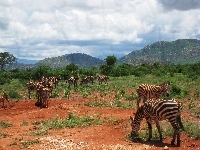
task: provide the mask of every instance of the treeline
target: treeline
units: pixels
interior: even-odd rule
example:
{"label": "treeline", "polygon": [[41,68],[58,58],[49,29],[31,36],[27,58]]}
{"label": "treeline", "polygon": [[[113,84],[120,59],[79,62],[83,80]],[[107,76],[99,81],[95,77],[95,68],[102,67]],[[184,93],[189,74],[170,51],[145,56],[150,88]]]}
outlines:
{"label": "treeline", "polygon": [[130,65],[126,64],[123,64],[113,68],[112,69],[109,74],[111,76],[117,77],[120,76],[126,76],[131,75],[140,76],[138,77],[144,76],[148,74],[151,74],[159,77],[169,74],[170,74],[172,77],[174,73],[182,73],[183,75],[187,75],[189,78],[196,79],[200,76],[200,62],[195,64],[176,65],[164,65],[159,63],[147,64],[143,64],[139,66],[134,67]]}
{"label": "treeline", "polygon": [[23,82],[26,82],[30,80],[34,80],[35,81],[41,79],[44,75],[44,77],[57,76],[59,75],[65,80],[72,76],[78,73],[80,77],[83,77],[87,75],[91,75],[96,76],[97,73],[103,74],[114,77],[125,76],[133,75],[139,77],[145,76],[146,75],[151,74],[155,76],[160,77],[164,76],[168,74],[172,76],[176,73],[181,73],[184,75],[189,76],[187,77],[195,80],[195,79],[199,78],[200,72],[200,62],[195,64],[177,65],[165,65],[158,63],[149,64],[145,64],[138,66],[134,66],[127,64],[120,64],[122,65],[115,66],[116,58],[113,56],[108,56],[106,59],[106,63],[100,66],[99,68],[95,67],[88,69],[81,69],[77,66],[73,64],[70,64],[63,68],[55,69],[50,68],[52,67],[46,66],[41,66],[36,69],[32,70],[26,69],[28,70],[22,70],[16,69],[8,71],[1,71],[0,74],[0,85],[2,85],[6,83],[8,83],[13,79],[18,79]]}

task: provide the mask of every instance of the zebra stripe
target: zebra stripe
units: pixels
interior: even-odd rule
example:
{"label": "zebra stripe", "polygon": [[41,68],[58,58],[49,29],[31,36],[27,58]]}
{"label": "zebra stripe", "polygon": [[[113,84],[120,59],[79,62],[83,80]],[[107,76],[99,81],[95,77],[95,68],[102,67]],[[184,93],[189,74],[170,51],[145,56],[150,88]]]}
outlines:
{"label": "zebra stripe", "polygon": [[131,117],[130,117],[132,122],[131,123],[132,128],[131,135],[133,138],[138,136],[138,132],[140,127],[140,124],[144,117],[147,120],[149,132],[149,136],[148,140],[150,140],[152,137],[152,121],[154,120],[160,136],[160,140],[162,143],[162,135],[159,123],[159,121],[165,120],[167,119],[171,124],[174,130],[174,134],[171,143],[173,146],[176,138],[177,136],[177,145],[180,146],[180,135],[179,128],[182,128],[183,130],[183,125],[181,121],[181,113],[180,111],[181,107],[179,102],[175,102],[177,101],[174,99],[159,99],[155,100],[149,99],[151,100],[147,100],[141,107],[139,107],[137,111],[134,119]]}
{"label": "zebra stripe", "polygon": [[152,98],[159,99],[161,98],[163,94],[167,94],[168,96],[169,92],[169,87],[170,83],[165,82],[159,85],[142,84],[136,89],[136,91],[138,96],[137,105],[137,109],[139,106],[140,101],[143,97],[143,102],[144,102],[148,99],[154,99]]}

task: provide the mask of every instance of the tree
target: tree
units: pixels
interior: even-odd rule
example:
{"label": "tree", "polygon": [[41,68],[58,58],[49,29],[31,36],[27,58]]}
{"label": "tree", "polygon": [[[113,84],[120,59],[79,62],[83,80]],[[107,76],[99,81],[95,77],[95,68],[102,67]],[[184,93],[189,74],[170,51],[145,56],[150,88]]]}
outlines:
{"label": "tree", "polygon": [[107,66],[113,66],[113,68],[115,64],[117,60],[118,59],[114,56],[107,56],[107,58],[105,59]]}
{"label": "tree", "polygon": [[39,67],[33,71],[32,75],[32,79],[35,80],[41,80],[42,77],[45,76],[43,77],[48,77],[52,76],[53,71],[51,67],[49,66],[41,66]]}
{"label": "tree", "polygon": [[64,68],[67,70],[71,72],[74,72],[78,70],[78,66],[72,63],[68,65]]}
{"label": "tree", "polygon": [[16,57],[15,57],[11,54],[7,52],[1,52],[0,55],[0,69],[3,70],[4,70],[4,69],[7,64],[11,64],[11,63],[16,61]]}
{"label": "tree", "polygon": [[116,64],[117,58],[114,56],[107,56],[106,60],[105,58],[106,64],[102,64],[100,67],[101,73],[107,75],[109,75],[110,74],[113,67],[115,67],[115,62]]}

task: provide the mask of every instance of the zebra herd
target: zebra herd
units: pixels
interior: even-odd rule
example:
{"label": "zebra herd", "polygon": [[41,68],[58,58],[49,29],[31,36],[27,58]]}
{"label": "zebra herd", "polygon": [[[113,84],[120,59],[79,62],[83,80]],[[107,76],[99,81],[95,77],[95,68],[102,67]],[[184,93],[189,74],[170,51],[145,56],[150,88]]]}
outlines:
{"label": "zebra herd", "polygon": [[[51,77],[47,78],[43,77],[37,82],[30,81],[27,83],[28,95],[28,96],[30,100],[31,91],[36,91],[37,99],[37,103],[36,101],[35,105],[41,108],[42,107],[48,107],[48,100],[51,95],[52,95],[53,87],[57,88],[56,87],[61,79],[61,77],[59,76],[55,77]],[[75,75],[66,80],[66,83],[68,83],[68,88],[72,87],[71,86],[71,85],[75,85],[73,86],[76,87],[78,86],[79,76],[78,74]],[[80,85],[86,85],[89,83],[93,84],[94,82],[94,77],[92,76],[87,76],[83,78],[82,78],[80,82]],[[99,83],[100,84],[102,84],[103,81],[106,85],[108,82],[109,77],[105,75],[101,75],[97,74],[96,76]]]}
{"label": "zebra herd", "polygon": [[[77,75],[70,77],[67,81],[66,79],[66,83],[68,83],[68,84],[69,89],[71,85],[75,85],[73,86],[76,87],[78,86],[79,75],[77,73]],[[87,85],[89,83],[93,84],[94,82],[95,77],[93,76],[87,76],[83,78],[80,80],[80,85]],[[101,84],[104,82],[106,84],[107,84],[109,79],[107,75],[104,75],[96,74],[96,77],[100,85]]]}
{"label": "zebra herd", "polygon": [[37,99],[37,103],[36,101],[35,105],[41,108],[42,107],[48,107],[48,100],[49,98],[52,94],[53,89],[53,85],[54,85],[55,89],[61,79],[61,77],[59,76],[55,77],[50,77],[48,78],[42,77],[40,81],[36,82],[30,81],[27,83],[28,93],[29,100],[31,98],[30,95],[32,90],[36,91]]}
{"label": "zebra herd", "polygon": [[[130,116],[131,122],[131,128],[132,126],[131,137],[134,138],[138,138],[138,133],[140,126],[141,121],[145,118],[147,122],[149,131],[149,136],[148,140],[151,140],[152,136],[152,121],[154,120],[159,133],[160,139],[161,143],[162,141],[162,134],[161,129],[159,123],[159,121],[165,120],[167,119],[170,123],[174,130],[173,139],[172,137],[171,145],[174,145],[176,139],[177,141],[177,146],[180,146],[180,128],[184,130],[184,128],[181,119],[181,104],[174,99],[172,98],[168,98],[162,99],[161,97],[166,93],[168,97],[169,91],[169,87],[170,83],[165,82],[159,85],[155,85],[143,84],[139,86],[136,90],[136,91],[138,95],[137,108],[138,108],[134,118]],[[139,102],[143,96],[143,105],[139,106]]]}
{"label": "zebra herd", "polygon": [[[164,82],[163,84],[157,85],[143,84],[139,85],[136,91],[138,96],[137,105],[137,111],[134,118],[130,116],[131,122],[131,128],[132,126],[131,137],[134,138],[138,138],[138,132],[140,128],[141,121],[145,118],[147,122],[149,131],[149,136],[148,140],[151,140],[152,136],[152,121],[155,121],[159,134],[161,143],[162,141],[162,134],[160,126],[158,122],[167,119],[170,123],[174,130],[173,138],[172,139],[171,144],[174,145],[176,139],[177,141],[177,146],[180,146],[180,128],[184,129],[181,119],[181,104],[172,98],[167,98],[163,99],[162,96],[164,95],[169,96],[170,84],[169,82]],[[36,82],[30,81],[27,84],[28,92],[28,96],[30,100],[30,92],[35,89],[37,98],[36,106],[40,107],[48,107],[48,100],[52,93],[54,87],[58,86],[59,81],[61,80],[61,76],[51,77],[47,78],[43,77],[40,81]],[[78,74],[66,80],[65,82],[69,84],[68,87],[74,84],[74,88],[78,86],[79,76]],[[94,84],[94,76],[86,76],[80,80],[80,85],[86,85],[89,83]],[[97,74],[96,77],[100,85],[104,82],[107,85],[109,78],[105,75],[101,75]],[[0,97],[0,102],[3,102],[3,108],[4,106],[4,101],[7,100],[8,102],[8,97],[5,93],[4,95]],[[140,104],[141,99],[143,99],[143,104]]]}

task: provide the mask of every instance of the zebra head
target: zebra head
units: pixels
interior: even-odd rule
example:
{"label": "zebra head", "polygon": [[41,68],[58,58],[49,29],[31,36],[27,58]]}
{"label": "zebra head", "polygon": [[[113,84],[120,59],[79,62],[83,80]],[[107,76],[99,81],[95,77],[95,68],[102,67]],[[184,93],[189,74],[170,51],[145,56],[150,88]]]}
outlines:
{"label": "zebra head", "polygon": [[138,132],[140,128],[140,124],[142,120],[144,117],[143,106],[142,106],[140,107],[139,107],[135,115],[135,118],[134,119],[130,116],[132,130],[131,132],[131,136],[134,140],[134,138],[138,138],[139,135]]}
{"label": "zebra head", "polygon": [[162,91],[164,95],[165,93],[167,97],[169,97],[169,93],[170,89],[169,84],[170,86],[170,82],[165,82],[159,85],[161,89],[161,91]]}

